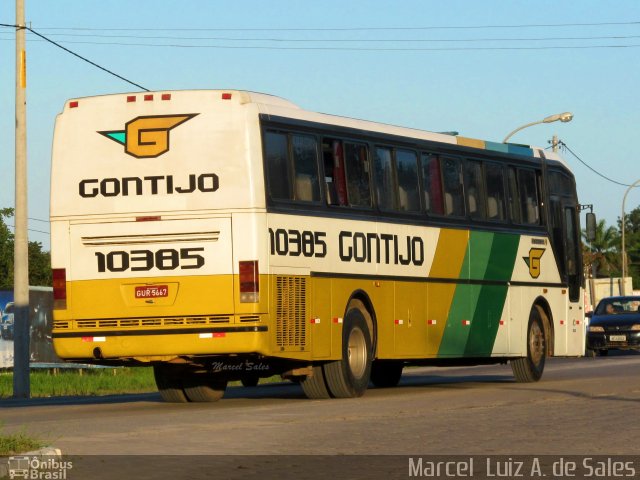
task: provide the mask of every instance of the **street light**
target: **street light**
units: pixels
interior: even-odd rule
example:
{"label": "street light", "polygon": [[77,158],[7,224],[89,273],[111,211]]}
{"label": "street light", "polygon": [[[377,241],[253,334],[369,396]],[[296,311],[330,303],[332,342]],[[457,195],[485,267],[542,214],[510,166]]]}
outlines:
{"label": "street light", "polygon": [[574,115],[570,112],[561,113],[549,116],[541,120],[529,123],[519,127],[514,130],[505,137],[502,143],[506,143],[509,138],[519,131],[525,128],[535,125],[545,123],[550,123],[558,121],[565,123],[571,121]]}
{"label": "street light", "polygon": [[625,283],[627,260],[626,256],[625,239],[625,204],[627,196],[631,189],[635,187],[640,183],[640,179],[639,179],[628,187],[623,197],[622,206],[621,229],[621,237],[622,267],[622,275],[621,294],[624,295],[626,294],[625,289]]}

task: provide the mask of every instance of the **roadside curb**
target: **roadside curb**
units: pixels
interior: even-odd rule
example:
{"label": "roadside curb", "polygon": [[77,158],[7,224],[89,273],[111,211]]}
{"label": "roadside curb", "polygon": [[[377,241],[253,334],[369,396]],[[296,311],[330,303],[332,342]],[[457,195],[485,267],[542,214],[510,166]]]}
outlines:
{"label": "roadside curb", "polygon": [[38,450],[27,452],[22,453],[4,457],[5,461],[6,462],[0,463],[0,479],[9,478],[9,472],[8,459],[12,457],[26,457],[42,459],[49,458],[59,458],[63,455],[60,449],[53,447],[45,447]]}

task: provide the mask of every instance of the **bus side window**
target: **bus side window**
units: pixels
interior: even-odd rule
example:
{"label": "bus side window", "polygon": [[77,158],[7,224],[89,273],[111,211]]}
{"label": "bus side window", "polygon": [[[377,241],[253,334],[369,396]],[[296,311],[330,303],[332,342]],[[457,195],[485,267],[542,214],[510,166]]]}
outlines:
{"label": "bus side window", "polygon": [[395,209],[394,193],[394,182],[392,166],[392,151],[388,148],[377,147],[375,150],[374,160],[375,182],[375,187],[378,207],[382,210],[389,211]]}
{"label": "bus side window", "polygon": [[265,132],[265,160],[270,196],[274,199],[285,199],[287,200],[292,198],[290,175],[288,160],[288,148],[287,135],[283,133],[269,132]]}
{"label": "bus side window", "polygon": [[509,167],[507,173],[508,171],[508,201],[509,211],[510,217],[512,222],[517,224],[521,223],[522,216],[521,212],[520,205],[518,190],[517,176],[516,169],[512,167]]}
{"label": "bus side window", "polygon": [[324,167],[326,191],[326,197],[328,205],[336,205],[345,206],[348,204],[344,160],[344,155],[343,142],[339,140],[324,139],[322,146]]}
{"label": "bus side window", "polygon": [[370,172],[367,145],[345,142],[344,147],[344,159],[346,170],[347,193],[349,205],[359,207],[371,207],[371,195]]}
{"label": "bus side window", "polygon": [[444,193],[444,200],[445,214],[449,216],[465,216],[465,203],[463,193],[460,160],[452,158],[444,158],[442,162]]}
{"label": "bus side window", "polygon": [[492,221],[502,221],[506,220],[505,209],[505,195],[503,175],[503,168],[500,164],[485,163],[485,171],[487,198],[487,218]]}
{"label": "bus side window", "polygon": [[444,215],[444,207],[441,170],[440,165],[440,159],[437,155],[429,154],[422,154],[421,159],[423,187],[423,196],[426,212],[439,215]]}
{"label": "bus side window", "polygon": [[483,193],[482,180],[482,166],[480,162],[476,161],[466,160],[464,163],[464,182],[467,204],[467,211],[470,217],[476,219],[484,219],[486,215],[485,212],[485,203],[482,197]]}
{"label": "bus side window", "polygon": [[522,223],[530,225],[540,225],[540,214],[536,176],[535,171],[526,169],[518,169],[518,184],[520,196],[520,200],[522,215],[523,213]]}
{"label": "bus side window", "polygon": [[404,150],[396,150],[396,170],[398,182],[398,190],[399,210],[409,212],[420,212],[420,207],[419,180],[418,173],[417,156],[415,152]]}
{"label": "bus side window", "polygon": [[300,201],[311,202],[316,202],[320,200],[320,189],[318,176],[317,153],[316,141],[314,137],[299,135],[292,135],[292,148],[295,177],[295,199]]}

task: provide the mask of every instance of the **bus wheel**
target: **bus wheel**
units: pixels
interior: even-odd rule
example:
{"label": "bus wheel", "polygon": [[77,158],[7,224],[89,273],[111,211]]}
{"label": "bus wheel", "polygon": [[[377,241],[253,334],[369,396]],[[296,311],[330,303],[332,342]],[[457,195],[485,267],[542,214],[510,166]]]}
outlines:
{"label": "bus wheel", "polygon": [[256,375],[245,375],[241,380],[241,384],[245,387],[254,387],[258,385],[259,381],[259,377]]}
{"label": "bus wheel", "polygon": [[182,387],[182,377],[183,369],[167,364],[157,364],[153,366],[155,382],[163,400],[170,403],[184,403],[188,401]]}
{"label": "bus wheel", "polygon": [[224,394],[227,383],[226,379],[210,373],[192,373],[184,379],[184,391],[189,401],[194,402],[214,402],[219,400]]}
{"label": "bus wheel", "polygon": [[395,387],[399,383],[404,366],[402,361],[386,360],[375,360],[372,365],[371,372],[371,381],[375,386],[380,388]]}
{"label": "bus wheel", "polygon": [[331,397],[326,385],[324,373],[321,365],[315,365],[312,370],[312,375],[307,376],[299,382],[306,396],[310,399],[326,399]]}
{"label": "bus wheel", "polygon": [[527,338],[527,357],[516,359],[510,362],[516,381],[524,383],[538,381],[541,377],[545,366],[546,350],[546,341],[542,319],[538,307],[534,305],[531,311],[528,325]]}
{"label": "bus wheel", "polygon": [[340,398],[349,398],[362,396],[367,389],[371,373],[371,354],[372,350],[370,333],[365,319],[361,311],[356,308],[352,308],[347,312],[344,324],[342,338],[342,360],[326,363],[323,368],[329,390],[333,397]]}

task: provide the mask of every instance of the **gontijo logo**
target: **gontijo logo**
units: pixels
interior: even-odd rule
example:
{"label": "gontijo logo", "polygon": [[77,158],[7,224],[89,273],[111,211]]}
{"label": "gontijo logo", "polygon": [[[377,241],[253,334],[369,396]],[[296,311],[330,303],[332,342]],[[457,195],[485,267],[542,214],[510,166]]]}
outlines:
{"label": "gontijo logo", "polygon": [[174,128],[189,120],[199,114],[176,114],[178,115],[155,116],[143,116],[137,117],[126,123],[125,130],[115,131],[97,131],[102,135],[120,144],[124,145],[126,153],[137,158],[154,158],[166,153],[169,149],[169,132]]}

